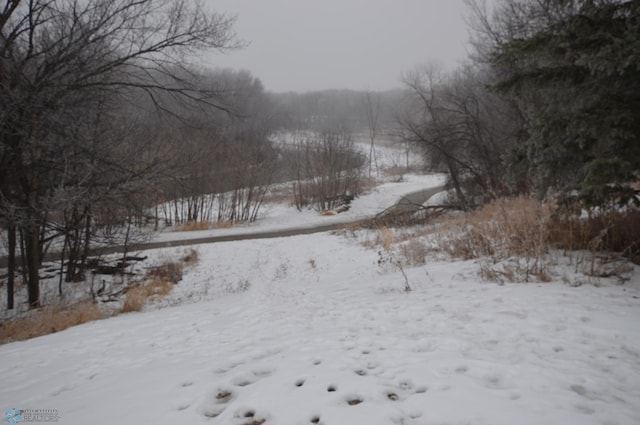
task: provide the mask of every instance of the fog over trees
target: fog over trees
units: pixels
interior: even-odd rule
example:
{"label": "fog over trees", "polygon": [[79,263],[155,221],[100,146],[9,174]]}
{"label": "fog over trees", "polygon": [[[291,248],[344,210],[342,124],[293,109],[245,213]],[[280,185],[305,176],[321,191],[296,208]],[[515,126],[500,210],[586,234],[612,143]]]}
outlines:
{"label": "fog over trees", "polygon": [[[94,245],[127,243],[138,228],[215,221],[254,221],[273,182],[292,181],[292,200],[298,208],[332,209],[361,190],[361,179],[375,171],[374,150],[355,151],[353,134],[363,134],[372,148],[381,134],[422,149],[429,171],[446,172],[454,197],[450,207],[469,210],[498,197],[526,194],[555,198],[573,209],[638,204],[640,168],[640,2],[616,0],[498,0],[491,9],[482,0],[466,0],[473,48],[469,59],[451,72],[429,63],[402,71],[402,89],[386,91],[331,90],[302,93],[270,93],[249,70],[207,69],[193,64],[192,57],[205,51],[228,52],[244,47],[234,32],[234,18],[204,9],[199,3],[182,0],[4,0],[0,2],[0,225],[7,256],[7,307],[11,309],[16,278],[27,284],[29,307],[39,307],[40,265],[47,250],[61,251],[64,281],[83,281]],[[282,144],[275,134],[295,134],[294,143]]]}

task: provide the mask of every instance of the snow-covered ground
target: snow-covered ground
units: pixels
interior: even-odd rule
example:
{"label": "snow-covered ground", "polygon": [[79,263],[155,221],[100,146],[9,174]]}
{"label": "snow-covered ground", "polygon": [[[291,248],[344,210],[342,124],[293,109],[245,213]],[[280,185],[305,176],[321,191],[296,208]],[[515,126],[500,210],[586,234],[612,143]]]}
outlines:
{"label": "snow-covered ground", "polygon": [[[637,275],[623,286],[613,285],[571,287],[561,283],[498,285],[479,281],[475,262],[428,262],[424,267],[404,268],[413,291],[403,293],[404,279],[399,272],[378,266],[378,252],[362,246],[358,236],[323,234],[196,246],[200,260],[161,304],[170,307],[123,315],[32,340],[0,346],[1,401],[5,409],[56,409],[61,424],[137,424],[296,425],[300,424],[511,425],[634,425],[640,422],[640,283]],[[183,247],[155,251],[156,258],[172,258],[182,253]]]}
{"label": "snow-covered ground", "polygon": [[[406,174],[399,180],[392,179],[372,188],[353,201],[349,211],[334,215],[323,215],[312,209],[299,211],[289,203],[268,203],[264,205],[259,219],[256,223],[240,224],[227,228],[222,227],[198,231],[172,231],[172,228],[166,228],[160,232],[145,231],[144,235],[138,235],[138,242],[161,242],[196,239],[217,236],[240,235],[319,226],[330,224],[348,223],[372,217],[398,202],[403,195],[416,191],[443,185],[446,177],[441,174]],[[21,286],[16,289],[16,310],[6,310],[6,297],[0,297],[0,319],[19,316],[27,310],[27,296],[26,287]],[[41,280],[41,300],[46,306],[58,300],[58,275],[54,273],[46,273],[53,277]],[[68,284],[63,287],[66,300],[78,300],[90,298],[91,290],[89,285],[72,285]],[[108,293],[112,288],[112,277],[104,276],[100,279],[106,281]],[[49,270],[58,270],[60,264],[50,264]],[[112,255],[104,258],[116,261],[119,255]],[[4,254],[3,245],[0,240],[0,255]],[[130,252],[130,254],[148,255],[144,252]],[[138,268],[147,266],[140,264]]]}

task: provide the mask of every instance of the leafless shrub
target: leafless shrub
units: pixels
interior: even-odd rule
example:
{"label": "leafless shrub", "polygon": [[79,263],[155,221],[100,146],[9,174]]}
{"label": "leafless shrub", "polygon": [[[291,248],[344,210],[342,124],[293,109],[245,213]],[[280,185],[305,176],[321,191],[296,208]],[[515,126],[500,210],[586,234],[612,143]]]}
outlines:
{"label": "leafless shrub", "polygon": [[291,150],[291,156],[292,172],[294,177],[293,188],[295,204],[298,209],[310,206],[319,211],[324,211],[342,207],[361,192],[361,169],[363,162],[363,157],[355,150],[351,135],[343,131],[327,131],[295,142]]}

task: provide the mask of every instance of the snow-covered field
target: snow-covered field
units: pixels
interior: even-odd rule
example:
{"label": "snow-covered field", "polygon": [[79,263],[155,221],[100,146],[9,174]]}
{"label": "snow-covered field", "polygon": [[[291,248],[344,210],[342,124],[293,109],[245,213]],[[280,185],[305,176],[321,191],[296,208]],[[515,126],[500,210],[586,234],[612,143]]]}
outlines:
{"label": "snow-covered field", "polygon": [[[379,267],[377,251],[361,246],[358,237],[323,234],[196,246],[200,260],[161,304],[168,306],[82,325],[57,334],[0,346],[1,400],[5,409],[56,409],[61,424],[145,424],[296,425],[300,424],[511,425],[634,425],[640,422],[640,283],[637,274],[623,286],[614,285],[570,287],[562,283],[498,285],[479,281],[474,262],[429,262],[423,267],[404,269],[414,291],[403,293],[404,279],[399,272]],[[156,258],[177,256],[183,247],[155,251]]]}

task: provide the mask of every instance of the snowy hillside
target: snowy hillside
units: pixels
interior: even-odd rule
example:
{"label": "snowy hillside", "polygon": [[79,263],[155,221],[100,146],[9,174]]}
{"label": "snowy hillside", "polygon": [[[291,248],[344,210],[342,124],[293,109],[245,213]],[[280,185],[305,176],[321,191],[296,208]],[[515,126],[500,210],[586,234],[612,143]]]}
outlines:
{"label": "snowy hillside", "polygon": [[[376,251],[362,247],[357,237],[322,234],[275,239],[198,245],[200,263],[188,271],[163,304],[175,306],[118,316],[40,338],[0,346],[0,369],[3,379],[0,397],[6,409],[56,409],[61,424],[146,424],[295,425],[299,424],[532,425],[632,425],[640,423],[640,289],[637,277],[624,285],[570,287],[562,283],[497,285],[478,281],[476,264],[469,262],[434,262],[418,268],[405,269],[414,291],[403,293],[403,276],[378,267]],[[154,253],[167,259],[180,254],[180,247]]]}

